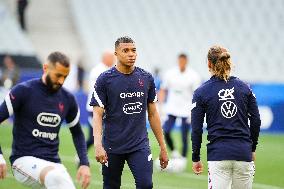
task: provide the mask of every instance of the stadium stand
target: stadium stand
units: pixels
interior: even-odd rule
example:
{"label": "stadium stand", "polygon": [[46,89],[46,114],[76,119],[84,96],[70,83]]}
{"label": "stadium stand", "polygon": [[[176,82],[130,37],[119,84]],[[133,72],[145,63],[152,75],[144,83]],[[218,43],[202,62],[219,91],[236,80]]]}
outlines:
{"label": "stadium stand", "polygon": [[282,37],[284,28],[284,1],[280,0],[252,0],[248,1],[242,0],[234,0],[230,1],[224,0],[217,1],[205,0],[181,0],[177,1],[169,0],[136,1],[128,0],[123,1],[111,0],[107,1],[101,0],[87,0],[81,1],[75,0],[71,0],[71,7],[75,22],[85,48],[91,62],[97,63],[103,50],[113,48],[113,44],[116,38],[123,35],[128,35],[132,37],[136,40],[139,54],[138,65],[151,70],[155,67],[159,67],[163,69],[174,64],[176,55],[181,51],[190,53],[191,62],[196,69],[201,73],[204,78],[208,78],[208,73],[205,73],[206,67],[205,57],[209,47],[213,44],[220,44],[232,51],[233,57],[233,62],[238,65],[235,70],[236,75],[249,82],[284,82],[284,77],[278,77],[284,72],[284,64],[282,60],[284,49],[284,38]]}
{"label": "stadium stand", "polygon": [[31,42],[25,33],[21,31],[21,30],[18,24],[14,18],[10,13],[9,10],[4,3],[0,2],[0,42],[1,40],[0,47],[0,67],[2,67],[3,58],[6,54],[12,56],[17,65],[21,68],[31,68],[36,69],[41,67],[40,63],[36,55],[36,53],[34,48]]}
{"label": "stadium stand", "polygon": [[10,13],[3,3],[0,2],[0,23],[1,21],[0,30],[0,39],[1,43],[0,48],[0,52],[3,53],[15,54],[24,55],[32,55],[36,54],[31,43],[24,33],[21,30],[15,20]]}

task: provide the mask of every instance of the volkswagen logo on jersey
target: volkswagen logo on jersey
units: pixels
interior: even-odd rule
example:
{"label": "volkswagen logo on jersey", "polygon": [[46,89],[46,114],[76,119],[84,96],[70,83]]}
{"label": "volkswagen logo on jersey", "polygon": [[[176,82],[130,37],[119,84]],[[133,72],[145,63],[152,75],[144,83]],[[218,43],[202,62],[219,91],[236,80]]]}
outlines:
{"label": "volkswagen logo on jersey", "polygon": [[237,107],[234,103],[230,101],[227,101],[223,103],[221,107],[221,111],[222,115],[226,118],[231,118],[235,116],[237,112]]}
{"label": "volkswagen logo on jersey", "polygon": [[57,127],[60,123],[61,121],[61,117],[57,114],[51,113],[47,113],[43,112],[41,113],[37,116],[37,120],[38,124],[42,126],[53,127]]}
{"label": "volkswagen logo on jersey", "polygon": [[140,102],[136,102],[134,103],[129,103],[124,105],[123,108],[123,112],[126,114],[130,114],[141,113],[142,111],[142,103]]}

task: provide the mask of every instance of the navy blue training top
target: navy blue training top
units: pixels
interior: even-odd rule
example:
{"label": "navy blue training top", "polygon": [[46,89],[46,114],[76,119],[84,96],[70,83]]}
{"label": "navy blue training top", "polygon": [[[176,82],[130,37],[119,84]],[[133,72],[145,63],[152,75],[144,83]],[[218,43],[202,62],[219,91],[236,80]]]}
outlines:
{"label": "navy blue training top", "polygon": [[96,82],[95,87],[90,105],[103,107],[105,111],[103,122],[104,127],[103,134],[103,145],[106,151],[110,153],[120,154],[132,152],[144,148],[149,148],[149,143],[146,126],[146,114],[147,104],[150,103],[155,102],[157,99],[155,88],[154,80],[151,74],[136,66],[134,70],[131,74],[124,74],[118,71],[116,67],[114,67],[102,73],[98,78]]}
{"label": "navy blue training top", "polygon": [[252,154],[255,150],[257,145],[261,122],[258,108],[255,96],[249,86],[236,77],[230,77],[228,83],[214,76],[195,91],[193,96],[191,116],[192,132],[192,151],[193,149],[192,159],[195,163],[200,160],[200,150],[202,139],[202,129],[205,115],[206,115],[206,119],[208,134],[207,138],[209,142],[207,145],[207,160],[210,161],[233,160],[242,161],[252,161]]}
{"label": "navy blue training top", "polygon": [[8,118],[9,116],[14,115],[13,136],[12,153],[10,157],[11,164],[18,158],[24,156],[32,156],[53,162],[59,163],[60,159],[58,153],[59,140],[58,135],[62,123],[65,119],[70,127],[75,126],[79,121],[80,112],[76,102],[74,96],[63,88],[54,93],[50,92],[47,87],[42,81],[41,79],[34,79],[14,86],[6,97],[0,108],[1,115],[0,118],[0,122]]}

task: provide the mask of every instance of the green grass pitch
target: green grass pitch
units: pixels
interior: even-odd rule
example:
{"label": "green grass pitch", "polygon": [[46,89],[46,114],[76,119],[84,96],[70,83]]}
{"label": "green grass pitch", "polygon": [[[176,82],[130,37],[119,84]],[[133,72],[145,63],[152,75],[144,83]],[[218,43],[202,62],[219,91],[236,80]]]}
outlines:
{"label": "green grass pitch", "polygon": [[[253,189],[284,189],[284,180],[282,177],[284,174],[284,135],[261,133],[259,143],[257,150],[256,171]],[[207,166],[205,168],[205,172],[201,175],[194,175],[191,170],[191,163],[189,155],[187,170],[183,173],[178,174],[162,172],[155,170],[153,175],[154,189],[203,189],[207,188]],[[62,128],[60,132],[60,155],[63,162],[69,171],[73,179],[75,180],[77,166],[74,160],[75,150],[72,141],[71,134],[67,128]],[[6,123],[0,125],[0,142],[7,161],[11,151],[12,129],[11,125]],[[92,181],[89,188],[102,188],[102,179],[100,165],[95,161],[93,149],[89,151],[89,156],[91,164],[92,177]],[[0,189],[24,189],[25,187],[17,183],[13,177],[10,166],[8,176],[5,180],[0,180]],[[122,189],[134,189],[135,187],[134,180],[128,167],[125,165],[122,178]],[[153,133],[149,131],[150,142],[154,160],[158,157],[158,146],[156,141],[154,140]],[[203,135],[204,141],[202,145],[202,152],[203,164],[206,166],[206,143],[205,138],[207,136]],[[175,141],[180,148],[181,145],[181,141],[179,133],[177,132],[173,134]],[[76,187],[80,189],[80,185],[76,181]]]}

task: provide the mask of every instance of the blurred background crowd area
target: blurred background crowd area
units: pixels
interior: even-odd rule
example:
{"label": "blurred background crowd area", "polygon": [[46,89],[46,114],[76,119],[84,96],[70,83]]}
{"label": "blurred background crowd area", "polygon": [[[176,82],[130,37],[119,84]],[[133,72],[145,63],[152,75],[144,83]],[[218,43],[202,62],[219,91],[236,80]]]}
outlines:
{"label": "blurred background crowd area", "polygon": [[260,107],[263,131],[284,132],[284,64],[283,60],[284,44],[284,0],[220,0],[216,1],[210,0],[153,0],[149,1],[143,0],[49,0],[0,0],[0,69],[1,100],[5,96],[7,91],[15,84],[42,75],[41,65],[51,51],[62,51],[70,57],[72,63],[71,72],[64,86],[76,95],[81,108],[82,115],[81,119],[82,123],[87,123],[87,114],[85,109],[88,87],[88,76],[91,69],[100,62],[102,53],[107,50],[114,50],[114,41],[121,36],[128,35],[135,40],[138,54],[137,65],[151,72],[162,82],[162,76],[166,69],[176,66],[178,53],[186,53],[189,58],[189,66],[195,69],[201,76],[204,82],[210,77],[207,67],[206,58],[209,47],[215,44],[221,45],[229,49],[234,65],[233,74],[249,83],[256,94]]}

